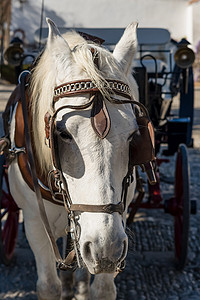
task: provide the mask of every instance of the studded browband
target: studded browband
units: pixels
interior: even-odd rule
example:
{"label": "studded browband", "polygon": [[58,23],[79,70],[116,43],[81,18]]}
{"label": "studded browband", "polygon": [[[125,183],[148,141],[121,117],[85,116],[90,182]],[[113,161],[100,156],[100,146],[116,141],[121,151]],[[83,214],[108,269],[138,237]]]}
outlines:
{"label": "studded browband", "polygon": [[[80,80],[76,81],[68,82],[58,86],[54,89],[54,103],[58,101],[60,98],[65,97],[71,96],[84,93],[90,93],[99,92],[99,88],[94,82],[89,79],[83,79],[85,80]],[[131,94],[129,86],[121,81],[117,80],[112,80],[108,79],[107,81],[106,79],[107,85],[105,86],[111,93],[115,93],[117,94],[125,97],[129,99],[131,99]]]}

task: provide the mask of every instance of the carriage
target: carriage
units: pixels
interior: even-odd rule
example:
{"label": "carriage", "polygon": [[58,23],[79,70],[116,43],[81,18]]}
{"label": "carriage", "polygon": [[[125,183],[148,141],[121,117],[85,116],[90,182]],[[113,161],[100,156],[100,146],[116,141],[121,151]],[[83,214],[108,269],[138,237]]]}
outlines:
{"label": "carriage", "polygon": [[[175,171],[175,180],[174,197],[164,201],[162,198],[160,189],[159,166],[165,160],[159,159],[153,160],[150,166],[142,163],[143,171],[146,170],[149,177],[148,190],[148,201],[143,202],[144,196],[144,190],[139,173],[139,167],[136,167],[137,181],[136,195],[129,206],[127,224],[131,223],[136,213],[139,208],[149,208],[163,209],[174,217],[174,232],[175,254],[177,261],[177,267],[180,269],[184,267],[187,259],[187,250],[189,227],[189,215],[196,212],[196,203],[190,200],[189,191],[189,170],[187,152],[187,146],[192,146],[193,101],[194,93],[194,87],[192,69],[192,64],[194,60],[194,55],[192,51],[188,46],[188,41],[182,40],[179,44],[171,40],[169,32],[164,29],[160,29],[138,28],[138,43],[139,45],[133,74],[138,84],[142,109],[146,106],[155,129],[155,153],[158,154],[163,143],[169,145],[164,155],[171,155],[177,152]],[[1,190],[1,221],[0,258],[3,263],[7,264],[11,261],[14,251],[17,237],[19,217],[19,209],[10,193],[7,175],[7,168],[4,156],[1,156],[0,176],[2,189]],[[112,51],[114,46],[123,32],[123,29],[89,29],[85,28],[84,33],[88,37],[99,36],[106,41],[106,47]],[[171,116],[171,107],[173,99],[178,94],[180,94],[180,111],[178,117]],[[126,86],[121,87],[121,82],[117,82],[120,84],[120,91],[126,97]],[[47,35],[47,30],[43,29],[43,37],[45,41]],[[114,206],[114,212],[120,210],[120,206]],[[59,97],[61,86],[56,92]],[[61,34],[67,30],[60,28]],[[80,82],[76,82],[75,84],[80,88]],[[36,41],[39,35],[39,30],[36,34]],[[48,132],[48,120],[45,126]],[[79,32],[84,29],[75,28]],[[90,84],[89,88],[92,89],[91,83],[85,83]],[[151,167],[153,167],[153,175]]]}

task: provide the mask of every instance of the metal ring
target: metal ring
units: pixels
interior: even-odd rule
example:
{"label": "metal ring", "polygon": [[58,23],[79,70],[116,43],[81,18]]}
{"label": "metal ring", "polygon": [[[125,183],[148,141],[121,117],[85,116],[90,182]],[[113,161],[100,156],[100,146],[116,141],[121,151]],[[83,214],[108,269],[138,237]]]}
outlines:
{"label": "metal ring", "polygon": [[70,92],[71,90],[71,84],[67,84],[66,86],[67,92]]}
{"label": "metal ring", "polygon": [[73,83],[71,83],[71,91],[75,91],[76,89],[75,88],[75,84]]}
{"label": "metal ring", "polygon": [[32,73],[28,70],[25,70],[23,71],[19,74],[18,81],[18,83],[21,84],[21,77],[26,75],[24,74],[28,74],[27,75]]}

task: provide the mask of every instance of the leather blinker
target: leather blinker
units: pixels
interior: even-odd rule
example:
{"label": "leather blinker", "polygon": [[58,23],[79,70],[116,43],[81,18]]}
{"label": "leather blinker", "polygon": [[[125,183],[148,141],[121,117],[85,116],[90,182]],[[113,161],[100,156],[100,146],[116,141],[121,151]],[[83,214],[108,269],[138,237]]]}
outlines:
{"label": "leather blinker", "polygon": [[134,134],[129,147],[129,157],[130,167],[132,168],[135,166],[140,165],[142,168],[146,173],[150,184],[155,184],[157,180],[156,179],[154,169],[152,163],[156,159],[155,154],[155,146],[154,131],[153,126],[148,116],[139,116],[141,117],[137,117],[137,121],[139,128]]}
{"label": "leather blinker", "polygon": [[150,161],[155,160],[154,145],[154,133],[152,124],[148,117],[144,116],[137,117],[137,121],[139,129],[135,132],[132,139],[130,143],[130,161],[132,166],[141,165],[145,163]]}

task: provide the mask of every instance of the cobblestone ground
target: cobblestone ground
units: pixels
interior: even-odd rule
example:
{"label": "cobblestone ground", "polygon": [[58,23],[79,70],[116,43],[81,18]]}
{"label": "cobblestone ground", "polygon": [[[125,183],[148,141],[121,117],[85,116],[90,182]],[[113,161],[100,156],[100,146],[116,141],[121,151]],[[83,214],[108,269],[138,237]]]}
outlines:
{"label": "cobblestone ground", "polygon": [[[166,214],[161,210],[139,210],[134,221],[127,230],[130,239],[130,243],[126,269],[116,279],[118,294],[117,300],[200,300],[200,233],[200,202],[199,198],[200,186],[200,90],[196,90],[195,97],[195,112],[193,136],[194,138],[194,148],[188,148],[191,177],[190,176],[191,199],[197,201],[198,207],[196,215],[191,215],[190,222],[190,231],[188,261],[186,266],[182,272],[175,269],[174,248],[174,221],[172,216]],[[9,267],[0,264],[0,299],[5,299],[36,300],[35,288],[36,276],[36,270],[33,256],[23,232],[23,225],[20,223],[19,237],[14,259]],[[161,187],[163,199],[169,199],[173,194],[174,184],[175,156],[171,156],[170,163],[163,163],[160,168],[161,178]],[[12,87],[4,83],[0,85],[0,110],[2,111],[5,104],[4,100],[6,99]],[[175,103],[174,108],[177,108]]]}

